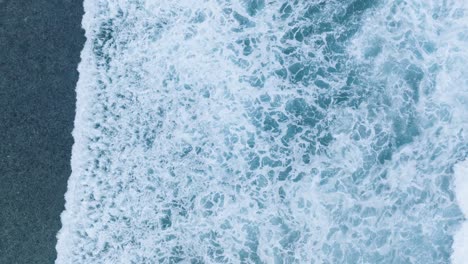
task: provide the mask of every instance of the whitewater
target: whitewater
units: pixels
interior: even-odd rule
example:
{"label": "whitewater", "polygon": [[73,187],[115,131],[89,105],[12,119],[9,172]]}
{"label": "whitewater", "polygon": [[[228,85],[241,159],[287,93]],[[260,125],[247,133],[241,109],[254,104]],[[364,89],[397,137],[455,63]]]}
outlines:
{"label": "whitewater", "polygon": [[468,2],[463,0],[330,0],[199,0],[84,0],[85,12],[82,23],[87,38],[78,68],[77,101],[70,177],[57,245],[57,263],[437,263],[468,263],[468,161]]}

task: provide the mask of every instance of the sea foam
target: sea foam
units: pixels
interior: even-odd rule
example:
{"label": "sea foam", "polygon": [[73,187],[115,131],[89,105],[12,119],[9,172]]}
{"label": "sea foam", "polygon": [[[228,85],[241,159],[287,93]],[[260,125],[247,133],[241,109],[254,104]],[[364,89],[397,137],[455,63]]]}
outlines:
{"label": "sea foam", "polygon": [[[455,166],[455,186],[457,200],[460,207],[466,218],[468,215],[468,161],[463,161],[465,162],[461,162]],[[452,263],[456,264],[460,264],[465,263],[468,259],[468,224],[465,220],[460,229],[454,238],[454,252],[452,256]]]}
{"label": "sea foam", "polygon": [[57,263],[445,263],[459,258],[462,246],[458,230],[464,219],[461,198],[454,193],[463,183],[453,181],[453,166],[466,158],[468,149],[466,116],[468,96],[467,7],[464,1],[270,1],[266,0],[218,1],[85,0],[83,23],[87,38],[79,68],[72,168],[57,246]]}

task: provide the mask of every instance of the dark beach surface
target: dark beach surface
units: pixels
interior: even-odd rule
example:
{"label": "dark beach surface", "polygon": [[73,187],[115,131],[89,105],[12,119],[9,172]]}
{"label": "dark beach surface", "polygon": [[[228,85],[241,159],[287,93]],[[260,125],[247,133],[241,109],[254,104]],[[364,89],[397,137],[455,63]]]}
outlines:
{"label": "dark beach surface", "polygon": [[73,143],[72,133],[75,111],[75,88],[78,77],[77,67],[80,53],[84,43],[84,32],[81,28],[81,21],[83,13],[82,0],[0,0],[0,263],[53,263],[56,257],[56,235],[61,226],[60,215],[64,208],[64,196],[70,171],[71,148]]}

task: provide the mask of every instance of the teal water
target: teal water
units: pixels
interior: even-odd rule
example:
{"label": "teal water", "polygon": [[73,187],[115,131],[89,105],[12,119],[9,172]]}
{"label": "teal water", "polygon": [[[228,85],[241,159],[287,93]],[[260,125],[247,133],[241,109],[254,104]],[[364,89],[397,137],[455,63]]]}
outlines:
{"label": "teal water", "polygon": [[84,25],[87,40],[82,56],[74,134],[75,142],[65,211],[62,215],[63,228],[58,235],[58,262],[117,263],[449,263],[454,250],[454,236],[464,220],[455,192],[453,166],[465,159],[468,151],[467,128],[468,71],[465,66],[468,61],[468,5],[461,1],[363,1],[270,1],[264,0],[226,1],[85,1]]}

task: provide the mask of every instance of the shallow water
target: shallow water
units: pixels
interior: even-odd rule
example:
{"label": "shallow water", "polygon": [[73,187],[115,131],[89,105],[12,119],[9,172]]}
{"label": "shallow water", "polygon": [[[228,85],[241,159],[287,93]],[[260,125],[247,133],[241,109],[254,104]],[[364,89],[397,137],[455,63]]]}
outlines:
{"label": "shallow water", "polygon": [[468,63],[468,5],[460,1],[272,1],[264,0],[226,1],[133,1],[85,1],[85,15],[83,19],[87,40],[82,56],[74,134],[75,142],[72,157],[72,172],[66,196],[66,209],[62,215],[63,227],[58,236],[58,263],[82,262],[93,263],[450,263],[454,235],[465,220],[455,193],[453,166],[467,157]]}

